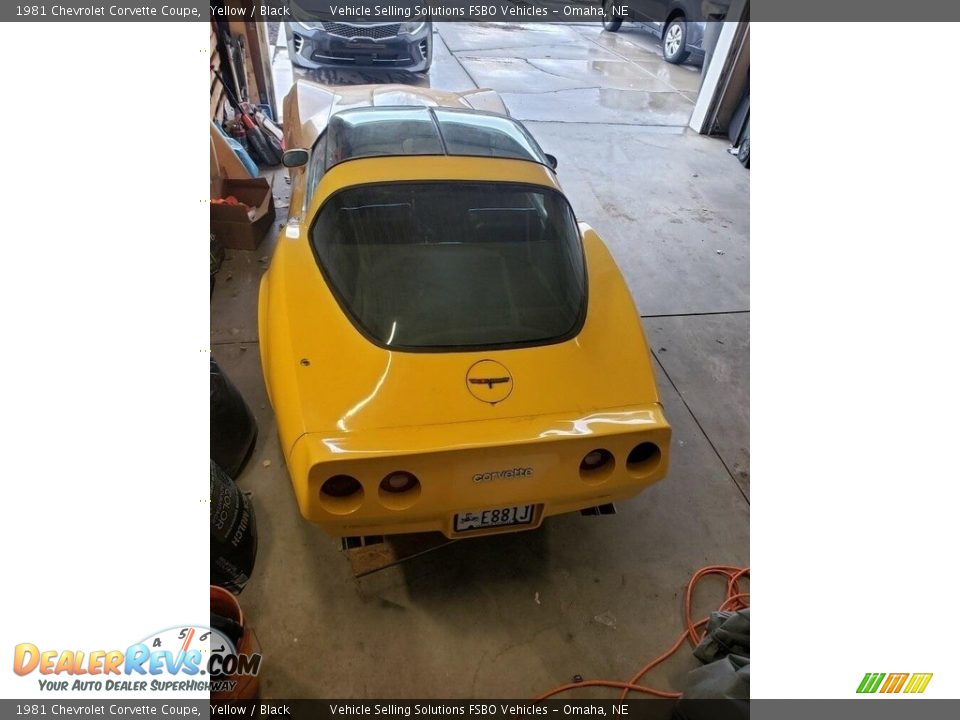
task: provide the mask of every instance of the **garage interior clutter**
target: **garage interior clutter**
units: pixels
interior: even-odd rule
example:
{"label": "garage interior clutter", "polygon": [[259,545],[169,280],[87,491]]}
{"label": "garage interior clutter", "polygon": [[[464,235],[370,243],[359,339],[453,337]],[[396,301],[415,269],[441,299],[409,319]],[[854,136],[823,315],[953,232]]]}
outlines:
{"label": "garage interior clutter", "polygon": [[261,657],[256,673],[224,672],[217,698],[749,698],[749,21],[695,22],[681,14],[650,24],[628,14],[564,23],[409,22],[392,24],[213,21],[210,28],[211,626],[240,652]]}

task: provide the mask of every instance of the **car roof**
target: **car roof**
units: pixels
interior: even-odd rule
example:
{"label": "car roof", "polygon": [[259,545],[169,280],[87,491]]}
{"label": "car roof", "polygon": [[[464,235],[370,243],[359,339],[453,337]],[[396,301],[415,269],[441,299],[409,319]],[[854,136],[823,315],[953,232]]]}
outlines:
{"label": "car roof", "polygon": [[410,105],[360,107],[341,110],[331,116],[324,137],[320,138],[314,152],[325,152],[324,165],[326,169],[347,161],[363,158],[391,156],[418,156],[433,155],[482,157],[529,161],[550,167],[547,157],[528,131],[516,120],[501,114],[463,108],[408,106]]}
{"label": "car roof", "polygon": [[383,107],[401,105],[416,107],[456,107],[469,108],[509,115],[508,109],[495,91],[488,89],[478,89],[456,92],[444,91],[433,88],[396,84],[380,84],[328,86],[298,77],[284,100],[283,115],[284,138],[288,148],[314,146],[318,137],[323,134],[331,116],[345,109],[372,106]]}

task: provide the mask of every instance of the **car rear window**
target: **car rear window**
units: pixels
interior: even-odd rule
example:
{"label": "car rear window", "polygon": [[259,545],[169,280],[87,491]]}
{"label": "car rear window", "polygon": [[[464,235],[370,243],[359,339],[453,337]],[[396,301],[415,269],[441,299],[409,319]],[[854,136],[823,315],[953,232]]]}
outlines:
{"label": "car rear window", "polygon": [[384,347],[414,350],[448,350],[545,344],[565,340],[579,332],[587,299],[582,245],[573,213],[563,195],[547,188],[508,183],[430,182],[364,185],[343,190],[326,201],[311,229],[311,239],[320,267],[344,311],[369,339]]}

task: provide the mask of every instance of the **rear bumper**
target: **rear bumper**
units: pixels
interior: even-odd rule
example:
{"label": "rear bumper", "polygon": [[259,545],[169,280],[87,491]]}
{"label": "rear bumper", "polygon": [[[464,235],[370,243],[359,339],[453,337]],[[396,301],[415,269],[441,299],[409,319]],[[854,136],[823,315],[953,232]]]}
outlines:
{"label": "rear bumper", "polygon": [[414,72],[422,72],[430,67],[432,56],[432,29],[429,24],[421,31],[412,35],[403,35],[377,40],[360,37],[350,39],[330,34],[320,28],[309,28],[296,23],[286,23],[286,31],[288,54],[294,64],[300,67],[315,69],[325,67],[399,68]]}
{"label": "rear bumper", "polygon": [[[669,462],[670,428],[658,403],[590,414],[586,416],[550,416],[371,431],[331,437],[305,433],[294,444],[286,458],[301,514],[334,536],[378,535],[438,531],[451,538],[536,528],[547,517],[624,499],[637,493],[665,476]],[[531,525],[476,530],[458,534],[453,529],[454,514],[528,504],[536,505]],[[421,483],[417,490],[398,495],[386,493],[378,487],[385,476],[400,469],[415,474]],[[347,498],[328,498],[320,490],[327,478],[342,474],[358,479],[363,490]],[[585,454],[597,449],[609,450],[613,461],[598,471],[582,473],[579,465]],[[628,463],[631,450],[646,442],[657,447],[655,456]]]}

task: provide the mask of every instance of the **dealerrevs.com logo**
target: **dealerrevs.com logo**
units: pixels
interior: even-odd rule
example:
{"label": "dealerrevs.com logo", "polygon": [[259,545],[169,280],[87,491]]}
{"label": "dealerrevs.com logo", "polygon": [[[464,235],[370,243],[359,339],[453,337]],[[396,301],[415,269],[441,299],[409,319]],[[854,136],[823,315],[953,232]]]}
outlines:
{"label": "dealerrevs.com logo", "polygon": [[261,659],[260,653],[238,653],[232,641],[216,630],[199,626],[181,626],[160,631],[130,645],[124,650],[68,650],[42,649],[31,643],[20,643],[14,649],[13,671],[20,676],[35,676],[41,691],[77,691],[142,692],[146,691],[211,692],[231,691],[236,682],[235,677],[259,674]]}
{"label": "dealerrevs.com logo", "polygon": [[859,694],[871,694],[875,693],[890,694],[904,693],[909,694],[919,694],[924,692],[933,676],[932,673],[868,673],[864,675],[856,691]]}

